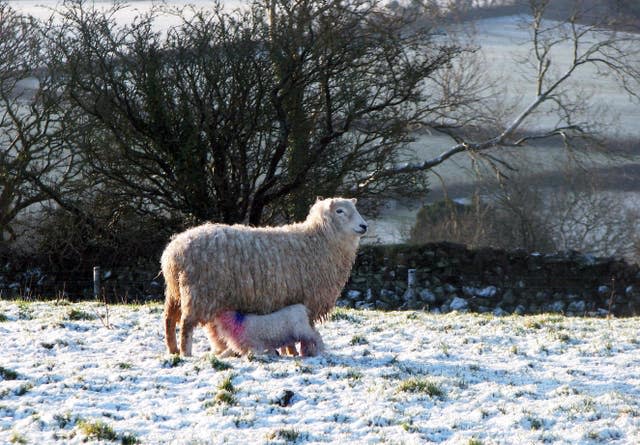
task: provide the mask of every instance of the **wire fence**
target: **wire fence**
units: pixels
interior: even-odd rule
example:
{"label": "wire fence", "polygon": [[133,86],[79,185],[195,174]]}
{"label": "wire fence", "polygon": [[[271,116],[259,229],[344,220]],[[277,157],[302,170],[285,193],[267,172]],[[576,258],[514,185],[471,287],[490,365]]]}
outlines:
{"label": "wire fence", "polygon": [[0,299],[50,300],[55,299],[63,299],[71,301],[96,299],[110,303],[136,303],[150,301],[159,301],[163,299],[164,281],[159,271],[138,270],[131,268],[102,268],[95,266],[89,270],[78,270],[49,273],[43,271],[39,268],[34,268],[8,276],[0,274]]}

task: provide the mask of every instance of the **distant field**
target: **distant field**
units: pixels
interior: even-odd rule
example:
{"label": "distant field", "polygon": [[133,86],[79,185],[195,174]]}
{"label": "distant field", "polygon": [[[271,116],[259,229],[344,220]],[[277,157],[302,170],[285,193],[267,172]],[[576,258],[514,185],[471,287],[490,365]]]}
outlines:
{"label": "distant field", "polygon": [[[593,153],[581,159],[591,166],[592,175],[598,178],[608,192],[620,194],[628,205],[636,207],[640,199],[640,133],[640,104],[629,99],[626,92],[610,77],[604,77],[591,67],[578,71],[569,86],[588,98],[588,111],[594,115],[584,117],[602,124],[602,134],[612,139],[611,145],[623,156],[611,157]],[[520,102],[523,108],[534,96],[534,85],[528,76],[524,65],[513,62],[528,55],[531,44],[527,45],[528,30],[522,26],[526,16],[508,16],[484,19],[468,24],[468,31],[480,46],[488,79],[499,80],[498,84],[505,87],[500,91],[509,101]],[[447,195],[451,198],[469,197],[473,192],[477,181],[470,158],[463,153],[432,169],[437,175],[431,175],[431,193],[420,202],[391,202],[382,212],[380,218],[372,221],[372,237],[387,242],[401,241],[415,221],[415,215],[421,203],[442,199],[445,193],[441,180],[445,182]],[[519,174],[524,175],[530,174],[532,183],[547,186],[551,191],[565,173],[567,165],[567,155],[563,147],[557,141],[537,143],[533,146],[505,150],[496,157],[506,160],[519,169]],[[433,158],[455,144],[446,137],[437,135],[418,135],[412,146],[418,159]],[[560,73],[565,68],[571,49],[567,44],[559,47],[554,54],[553,69]],[[553,124],[552,117],[543,118],[525,125],[525,129],[545,128]]]}

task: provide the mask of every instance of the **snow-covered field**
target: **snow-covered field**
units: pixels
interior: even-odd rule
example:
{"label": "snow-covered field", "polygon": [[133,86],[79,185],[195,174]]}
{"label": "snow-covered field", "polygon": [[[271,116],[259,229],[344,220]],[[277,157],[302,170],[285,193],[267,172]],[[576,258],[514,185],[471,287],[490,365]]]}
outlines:
{"label": "snow-covered field", "polygon": [[575,443],[640,443],[640,354],[639,319],[611,319],[566,318],[554,315],[497,318],[470,314],[435,315],[421,312],[364,312],[340,310],[320,328],[329,351],[317,358],[274,357],[234,358],[218,361],[208,354],[202,329],[197,332],[194,358],[179,360],[164,353],[161,305],[115,306],[105,307],[95,303],[65,304],[0,301],[0,333],[2,340],[0,364],[0,443],[164,443],[187,444],[230,443],[430,443],[474,444]]}

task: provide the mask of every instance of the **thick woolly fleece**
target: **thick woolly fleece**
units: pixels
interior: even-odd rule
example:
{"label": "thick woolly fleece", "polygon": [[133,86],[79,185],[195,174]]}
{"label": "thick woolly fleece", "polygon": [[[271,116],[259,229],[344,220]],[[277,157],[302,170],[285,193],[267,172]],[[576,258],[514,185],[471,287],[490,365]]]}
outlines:
{"label": "thick woolly fleece", "polygon": [[180,353],[191,356],[192,331],[197,324],[204,324],[213,347],[219,351],[225,347],[216,334],[212,321],[221,311],[230,310],[260,315],[271,313],[287,306],[300,303],[306,306],[312,323],[323,319],[332,310],[352,268],[361,234],[366,230],[366,223],[355,208],[355,200],[334,198],[317,201],[311,208],[308,217],[304,222],[278,227],[257,228],[240,225],[203,224],[175,236],[163,252],[161,264],[166,285],[165,314],[165,334],[169,353],[178,353],[175,326],[180,321]]}
{"label": "thick woolly fleece", "polygon": [[310,325],[306,306],[297,303],[267,315],[244,314],[236,311],[223,311],[215,318],[214,323],[219,336],[227,345],[229,349],[222,354],[227,355],[231,352],[242,355],[252,352],[258,354],[268,351],[273,352],[279,348],[300,343],[300,356],[314,356],[322,352],[324,347],[320,334]]}

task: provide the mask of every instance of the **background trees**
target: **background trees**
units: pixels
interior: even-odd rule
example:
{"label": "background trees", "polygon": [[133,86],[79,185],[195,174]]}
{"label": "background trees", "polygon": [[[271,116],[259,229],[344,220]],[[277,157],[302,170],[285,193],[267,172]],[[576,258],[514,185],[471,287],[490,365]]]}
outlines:
{"label": "background trees", "polygon": [[0,241],[6,238],[13,239],[17,236],[16,221],[23,211],[38,203],[57,197],[59,189],[72,180],[77,173],[72,152],[66,149],[60,136],[65,124],[65,110],[60,108],[55,85],[47,74],[48,59],[45,57],[40,25],[30,18],[22,15],[0,2],[0,95]]}
{"label": "background trees", "polygon": [[[50,218],[39,225],[41,232],[60,235],[45,246],[47,252],[61,252],[75,243],[85,249],[69,248],[70,253],[91,262],[95,251],[109,251],[114,262],[124,246],[135,257],[161,248],[170,233],[203,220],[263,224],[302,219],[315,196],[341,194],[363,198],[360,203],[371,208],[393,197],[425,197],[431,169],[466,153],[477,169],[498,178],[498,186],[508,196],[531,202],[517,193],[515,172],[530,169],[532,164],[515,162],[509,157],[520,151],[536,150],[539,140],[562,146],[573,153],[605,149],[601,129],[594,122],[590,98],[572,81],[584,71],[617,77],[630,96],[638,95],[638,35],[619,32],[619,25],[608,18],[551,1],[529,0],[530,51],[512,64],[525,74],[516,87],[518,95],[504,94],[513,82],[497,82],[486,75],[486,66],[470,33],[470,23],[456,23],[451,18],[472,6],[460,1],[446,11],[431,2],[414,2],[408,7],[364,0],[326,1],[257,0],[237,12],[217,6],[203,11],[189,8],[170,11],[178,25],[161,27],[159,17],[168,11],[157,9],[124,22],[118,18],[124,5],[102,8],[78,1],[66,2],[49,22],[40,24],[22,18],[2,21],[9,31],[0,34],[7,58],[0,70],[4,103],[0,195],[2,230],[7,233],[17,214],[37,202],[53,202]],[[16,84],[31,76],[39,77],[29,102],[14,94]],[[437,155],[426,154],[417,143],[425,134],[441,136]],[[55,221],[66,230],[51,231],[47,222]],[[522,228],[532,227],[518,207]]]}
{"label": "background trees", "polygon": [[362,183],[372,169],[408,158],[407,144],[412,126],[444,106],[453,107],[425,94],[423,84],[440,71],[447,70],[453,60],[467,49],[435,38],[429,29],[410,29],[411,18],[393,14],[376,3],[355,0],[347,2],[275,1],[253,3],[249,9],[230,13],[216,7],[213,11],[175,11],[182,23],[163,33],[154,28],[154,13],[137,19],[124,27],[114,22],[115,9],[103,13],[78,2],[67,6],[52,43],[58,52],[56,72],[63,85],[69,105],[86,123],[79,146],[98,190],[134,204],[141,213],[152,213],[157,217],[175,216],[180,220],[260,223],[305,218],[309,204],[319,195],[349,194],[363,197],[401,192],[405,194],[423,192],[426,184],[424,173],[398,174]]}

